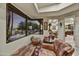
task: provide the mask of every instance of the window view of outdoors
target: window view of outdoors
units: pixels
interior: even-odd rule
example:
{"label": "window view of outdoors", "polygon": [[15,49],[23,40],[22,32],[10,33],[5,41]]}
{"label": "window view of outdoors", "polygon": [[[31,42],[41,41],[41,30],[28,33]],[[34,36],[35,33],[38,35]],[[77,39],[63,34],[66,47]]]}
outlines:
{"label": "window view of outdoors", "polygon": [[11,4],[7,4],[7,5],[6,9],[7,7],[6,12],[7,10],[6,15],[7,13],[6,18],[6,43],[12,42],[16,40],[20,39],[32,34],[37,34],[35,35],[39,34],[43,34],[43,19],[42,18],[34,19],[31,18],[22,12],[18,9],[12,5]]}
{"label": "window view of outdoors", "polygon": [[36,34],[34,33],[39,34],[41,33],[39,32],[43,29],[40,28],[41,26],[40,22],[37,20],[27,20],[27,35],[32,34]]}
{"label": "window view of outdoors", "polygon": [[17,14],[13,13],[13,15],[11,11],[10,14],[10,23],[8,24],[10,24],[8,32],[8,42],[10,42],[22,37],[26,35],[25,32],[26,34],[26,22],[25,21],[26,19],[22,17]]}

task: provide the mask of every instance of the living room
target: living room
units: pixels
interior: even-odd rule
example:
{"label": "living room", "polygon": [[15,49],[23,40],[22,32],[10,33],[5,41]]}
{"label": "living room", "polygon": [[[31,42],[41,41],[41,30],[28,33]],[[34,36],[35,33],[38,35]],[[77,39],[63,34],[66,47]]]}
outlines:
{"label": "living room", "polygon": [[[0,36],[0,55],[10,56],[11,55],[17,56],[15,55],[20,56],[37,56],[38,54],[39,53],[34,53],[35,49],[38,50],[35,48],[41,48],[40,45],[41,45],[44,51],[43,51],[44,53],[40,53],[39,56],[52,56],[50,55],[55,56],[78,56],[79,54],[79,45],[78,41],[79,35],[78,31],[79,29],[79,6],[78,8],[79,4],[77,3],[9,3],[5,4],[7,3],[3,3],[1,4],[0,2],[0,14],[1,12],[0,19],[0,34],[3,34],[1,35]],[[51,44],[57,44],[54,42],[56,42],[62,45],[65,43],[67,44],[68,48],[72,48],[70,47],[74,48],[72,49],[65,51],[70,53],[66,53],[62,52],[61,54],[62,49],[59,50],[59,52],[56,52],[57,50],[55,49],[53,50],[56,50],[55,53],[51,53],[51,51],[47,52],[49,51],[45,50],[46,49],[52,48],[53,45]],[[27,53],[26,48],[26,46],[30,46],[29,45],[31,46],[32,49],[32,46],[30,44],[30,43],[34,45],[34,49],[31,50],[33,51],[29,53]],[[18,51],[22,48],[24,48],[25,50]],[[38,42],[39,40],[40,42],[40,43]],[[46,55],[44,55],[45,52]],[[59,7],[61,8],[58,8]],[[50,48],[47,48],[48,47]]]}

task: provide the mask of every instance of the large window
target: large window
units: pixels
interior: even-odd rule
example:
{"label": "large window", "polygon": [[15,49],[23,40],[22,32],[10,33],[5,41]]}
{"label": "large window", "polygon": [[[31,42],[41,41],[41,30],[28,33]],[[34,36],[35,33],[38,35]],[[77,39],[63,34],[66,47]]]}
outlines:
{"label": "large window", "polygon": [[32,19],[30,18],[18,9],[14,6],[11,4],[7,4],[6,8],[7,6],[7,8],[6,12],[7,10],[6,15],[6,39],[7,37],[6,42],[8,43],[16,40],[24,37],[31,34],[37,34],[35,35],[39,34],[43,34],[43,19]]}
{"label": "large window", "polygon": [[41,23],[43,23],[42,20],[43,19],[38,20],[34,19],[31,19],[27,20],[27,35],[32,34],[43,34],[43,24]]}
{"label": "large window", "polygon": [[[7,24],[7,35],[6,36],[7,36],[7,40],[6,41],[8,43],[16,40],[23,37],[26,36],[26,17],[21,16],[21,12],[17,10],[19,10],[13,7],[13,8],[9,7],[13,5],[8,5],[8,7],[7,7],[7,23],[6,24]],[[17,12],[14,11],[13,10],[16,10]],[[20,12],[20,14],[18,13],[17,12]],[[12,9],[14,9],[12,10]]]}

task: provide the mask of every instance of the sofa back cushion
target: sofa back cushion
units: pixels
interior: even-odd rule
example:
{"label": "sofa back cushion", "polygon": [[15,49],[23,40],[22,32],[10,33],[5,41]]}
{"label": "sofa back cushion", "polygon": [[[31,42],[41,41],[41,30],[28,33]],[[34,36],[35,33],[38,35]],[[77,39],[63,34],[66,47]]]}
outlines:
{"label": "sofa back cushion", "polygon": [[62,40],[55,40],[54,45],[54,47],[56,55],[61,56],[63,55],[65,51],[69,51],[70,50],[69,54],[71,51],[70,49],[72,49],[72,46],[71,45],[67,43]]}
{"label": "sofa back cushion", "polygon": [[31,43],[34,45],[38,45],[41,44],[41,39],[36,37],[32,37],[31,39]]}

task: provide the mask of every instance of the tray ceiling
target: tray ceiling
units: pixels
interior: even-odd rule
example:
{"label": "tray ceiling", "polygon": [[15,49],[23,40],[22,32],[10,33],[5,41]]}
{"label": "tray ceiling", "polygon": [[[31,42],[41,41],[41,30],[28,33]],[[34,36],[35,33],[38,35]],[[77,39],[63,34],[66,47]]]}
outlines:
{"label": "tray ceiling", "polygon": [[53,5],[53,6],[61,3],[37,3],[39,9],[42,8],[48,7]]}
{"label": "tray ceiling", "polygon": [[58,11],[67,7],[73,4],[74,3],[65,3],[67,4],[63,3],[34,3],[36,10],[37,8],[38,13],[48,12],[57,11]]}

